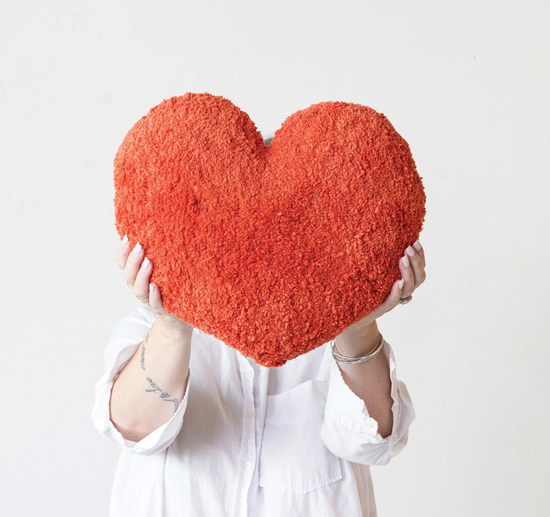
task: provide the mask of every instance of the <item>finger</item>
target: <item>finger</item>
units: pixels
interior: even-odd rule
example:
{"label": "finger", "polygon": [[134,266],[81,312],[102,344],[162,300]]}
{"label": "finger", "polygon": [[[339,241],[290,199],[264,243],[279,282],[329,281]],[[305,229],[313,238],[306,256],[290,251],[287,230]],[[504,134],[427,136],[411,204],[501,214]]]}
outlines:
{"label": "finger", "polygon": [[406,252],[401,258],[399,262],[399,267],[402,277],[404,280],[404,284],[402,288],[401,297],[405,298],[412,294],[415,288],[415,282],[414,273],[411,264],[410,258]]}
{"label": "finger", "polygon": [[418,255],[422,258],[424,268],[426,265],[425,253],[424,249],[420,243],[418,239],[413,245],[413,247]]}
{"label": "finger", "polygon": [[133,288],[136,278],[138,272],[140,268],[143,257],[143,250],[140,244],[141,243],[137,243],[134,249],[129,253],[128,257],[124,271],[124,277],[128,285]]}
{"label": "finger", "polygon": [[389,295],[384,304],[384,313],[387,313],[398,305],[399,305],[399,299],[403,296],[404,280],[403,278],[396,281],[393,285]]}
{"label": "finger", "polygon": [[402,295],[402,289],[400,286],[403,279],[395,281],[392,287],[388,296],[382,305],[372,313],[375,318],[379,317],[393,309],[395,306],[399,304],[399,299]]}
{"label": "finger", "polygon": [[137,298],[141,300],[147,298],[149,294],[149,279],[151,275],[152,269],[152,265],[148,258],[145,257],[136,276],[135,281],[133,285],[133,291]]}
{"label": "finger", "polygon": [[422,284],[425,279],[424,261],[420,255],[416,253],[412,246],[409,246],[406,250],[405,254],[408,257],[413,274],[414,281],[412,285],[412,289],[413,291]]}
{"label": "finger", "polygon": [[176,317],[174,314],[166,312],[163,306],[162,297],[159,287],[155,283],[150,283],[149,298],[149,306],[155,311],[157,315],[161,319],[163,326],[168,329],[192,329],[193,327]]}
{"label": "finger", "polygon": [[152,309],[158,314],[166,314],[166,313],[163,307],[161,293],[160,295],[160,290],[156,284],[150,282],[149,287],[149,304]]}
{"label": "finger", "polygon": [[130,244],[127,235],[125,235],[121,242],[119,249],[118,258],[118,264],[120,268],[124,270],[127,261],[128,255],[130,252]]}
{"label": "finger", "polygon": [[403,278],[396,281],[393,285],[387,300],[387,302],[390,308],[388,310],[392,309],[399,304],[399,299],[404,297],[403,291],[405,284],[405,279]]}

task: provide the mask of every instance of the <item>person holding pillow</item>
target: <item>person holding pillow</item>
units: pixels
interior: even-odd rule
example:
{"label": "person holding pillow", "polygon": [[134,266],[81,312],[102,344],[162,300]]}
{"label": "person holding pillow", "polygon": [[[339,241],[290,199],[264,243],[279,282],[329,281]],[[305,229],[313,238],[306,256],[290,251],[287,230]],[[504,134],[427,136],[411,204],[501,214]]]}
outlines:
{"label": "person holding pillow", "polygon": [[[392,309],[411,300],[413,292],[425,281],[426,254],[418,241],[406,249],[398,262],[402,279],[395,282],[385,302],[375,311],[327,343],[276,368],[262,367],[214,337],[165,312],[158,286],[149,282],[154,266],[147,258],[138,243],[132,251],[125,236],[119,249],[119,267],[123,270],[125,281],[142,304],[114,328],[105,351],[105,372],[96,386],[96,397],[92,417],[98,431],[122,450],[112,489],[110,517],[243,516],[263,517],[290,516],[320,516],[377,517],[370,465],[385,465],[407,445],[409,427],[416,415],[406,385],[396,377],[395,353],[379,332],[377,320]],[[273,134],[263,141],[269,145]]]}

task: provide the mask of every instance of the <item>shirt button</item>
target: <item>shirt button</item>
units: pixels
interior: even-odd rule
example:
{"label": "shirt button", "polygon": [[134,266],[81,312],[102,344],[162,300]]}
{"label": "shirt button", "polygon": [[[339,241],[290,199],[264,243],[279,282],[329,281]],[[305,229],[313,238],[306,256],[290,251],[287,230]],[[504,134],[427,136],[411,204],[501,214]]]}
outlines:
{"label": "shirt button", "polygon": [[252,464],[249,460],[246,464],[246,469],[249,470],[251,469],[253,465]]}
{"label": "shirt button", "polygon": [[251,419],[255,417],[255,412],[249,412],[247,415],[248,418]]}
{"label": "shirt button", "polygon": [[254,375],[253,371],[248,371],[250,372],[247,372],[246,376],[248,377],[246,378],[252,379]]}

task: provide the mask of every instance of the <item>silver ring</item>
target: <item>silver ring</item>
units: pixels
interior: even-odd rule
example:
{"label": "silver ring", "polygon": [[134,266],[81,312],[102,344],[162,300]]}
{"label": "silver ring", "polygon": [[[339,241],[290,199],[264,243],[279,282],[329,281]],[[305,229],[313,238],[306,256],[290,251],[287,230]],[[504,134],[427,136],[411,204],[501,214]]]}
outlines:
{"label": "silver ring", "polygon": [[122,270],[126,269],[122,267],[121,268],[119,264],[119,268]]}
{"label": "silver ring", "polygon": [[131,289],[133,289],[133,286],[130,286],[128,282],[127,281],[127,286]]}
{"label": "silver ring", "polygon": [[147,299],[141,299],[137,298],[139,301],[145,304],[149,304],[149,297],[145,298]]}
{"label": "silver ring", "polygon": [[403,305],[409,303],[412,299],[412,295],[410,295],[406,298],[401,298],[399,299],[399,303]]}

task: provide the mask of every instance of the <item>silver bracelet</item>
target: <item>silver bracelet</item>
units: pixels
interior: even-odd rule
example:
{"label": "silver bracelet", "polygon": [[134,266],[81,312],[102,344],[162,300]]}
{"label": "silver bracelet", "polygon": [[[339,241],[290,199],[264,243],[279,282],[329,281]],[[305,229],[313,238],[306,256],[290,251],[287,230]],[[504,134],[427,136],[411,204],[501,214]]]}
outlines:
{"label": "silver bracelet", "polygon": [[336,341],[332,340],[330,346],[331,346],[332,354],[336,362],[342,364],[357,364],[365,362],[370,360],[375,357],[382,348],[384,343],[384,339],[381,333],[379,333],[379,340],[374,350],[370,353],[358,358],[347,357],[342,355],[338,352],[336,348],[335,342]]}

